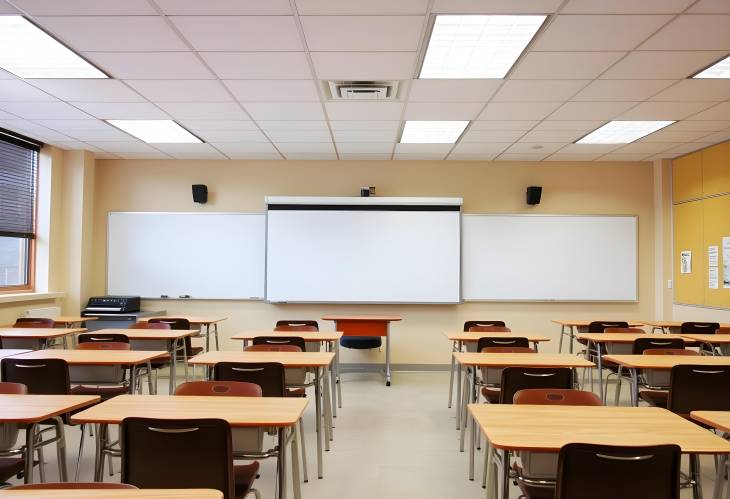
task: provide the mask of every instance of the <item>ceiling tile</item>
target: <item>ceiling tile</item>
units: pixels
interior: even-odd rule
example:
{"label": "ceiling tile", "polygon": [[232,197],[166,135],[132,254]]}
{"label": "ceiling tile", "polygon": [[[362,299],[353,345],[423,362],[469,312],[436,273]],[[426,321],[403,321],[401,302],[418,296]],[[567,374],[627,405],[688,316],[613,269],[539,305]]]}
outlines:
{"label": "ceiling tile", "polygon": [[550,115],[550,119],[555,120],[609,120],[614,118],[625,111],[636,105],[636,102],[602,101],[604,102],[567,102]]}
{"label": "ceiling tile", "polygon": [[332,142],[282,142],[280,143],[276,143],[276,147],[283,153],[334,153],[335,151]]}
{"label": "ceiling tile", "polygon": [[216,52],[207,52],[199,54],[221,79],[308,79],[312,77],[304,52],[246,53]]}
{"label": "ceiling tile", "polygon": [[730,140],[730,130],[725,130],[727,131],[722,131],[713,133],[702,137],[696,140],[698,142],[706,142],[717,143],[726,141]]}
{"label": "ceiling tile", "polygon": [[659,142],[635,142],[616,149],[615,152],[623,154],[628,153],[642,153],[653,154],[662,152],[676,146],[676,143],[665,142],[667,143]]}
{"label": "ceiling tile", "polygon": [[230,95],[218,81],[214,80],[174,80],[162,79],[160,80],[126,80],[125,82],[146,98],[154,102],[223,102],[232,100]]}
{"label": "ceiling tile", "polygon": [[574,101],[643,101],[672,84],[675,80],[607,80],[595,80],[587,86],[571,99]]}
{"label": "ceiling tile", "polygon": [[337,150],[341,153],[375,153],[390,154],[394,148],[394,142],[371,142],[367,143],[363,142],[337,142]]}
{"label": "ceiling tile", "polygon": [[394,102],[379,102],[375,103],[361,102],[326,102],[325,106],[329,120],[375,120],[379,121],[386,120],[400,120],[403,109],[403,104]]}
{"label": "ceiling tile", "polygon": [[479,130],[472,127],[465,132],[460,142],[513,142],[517,140],[525,134],[525,131],[519,130]]}
{"label": "ceiling tile", "polygon": [[707,66],[726,54],[724,52],[692,51],[678,51],[674,52],[660,51],[634,51],[603,74],[601,79],[683,79]]}
{"label": "ceiling tile", "polygon": [[264,1],[252,0],[207,0],[204,2],[197,0],[155,0],[155,2],[165,14],[170,15],[292,15],[292,10],[288,0],[268,0]]}
{"label": "ceiling tile", "polygon": [[86,113],[64,102],[0,102],[0,109],[26,119],[79,119],[90,118]]}
{"label": "ceiling tile", "polygon": [[8,128],[15,131],[42,141],[69,141],[73,139],[64,134],[37,124],[33,122],[24,120],[14,120],[10,123]]}
{"label": "ceiling tile", "polygon": [[76,106],[93,116],[102,119],[169,119],[168,115],[156,106],[150,103],[75,103]]}
{"label": "ceiling tile", "polygon": [[335,141],[340,142],[392,142],[396,140],[396,130],[364,130],[333,130],[333,134]]}
{"label": "ceiling tile", "polygon": [[686,79],[679,82],[651,98],[652,101],[722,101],[730,99],[730,79]]}
{"label": "ceiling tile", "polygon": [[561,0],[520,0],[518,3],[513,0],[435,0],[431,12],[438,13],[471,14],[545,14],[555,12],[563,1]]}
{"label": "ceiling tile", "polygon": [[307,152],[288,152],[284,154],[285,158],[288,160],[337,160],[337,156],[335,152],[315,152],[311,153]]}
{"label": "ceiling tile", "polygon": [[302,51],[303,47],[293,16],[173,16],[169,18],[196,50],[201,51],[256,51],[260,52],[281,51]]}
{"label": "ceiling tile", "polygon": [[430,161],[443,160],[446,154],[447,153],[400,153],[396,152],[393,156],[393,160],[418,161]]}
{"label": "ceiling tile", "polygon": [[585,153],[579,154],[565,153],[561,151],[558,151],[545,158],[545,161],[592,161],[598,159],[603,154],[599,153]]}
{"label": "ceiling tile", "polygon": [[265,131],[276,130],[294,131],[307,130],[312,130],[327,131],[328,129],[326,121],[287,121],[265,120],[261,121],[257,121],[258,125]]}
{"label": "ceiling tile", "polygon": [[[162,160],[173,159],[172,156],[159,152],[135,152],[119,153],[111,154],[109,153],[95,154],[95,158],[100,159],[126,159],[130,160],[147,159],[158,159]],[[105,157],[106,154],[112,157]]]}
{"label": "ceiling tile", "polygon": [[259,153],[278,154],[272,143],[256,142],[240,142],[236,143],[211,143],[218,150],[229,156],[238,153]]}
{"label": "ceiling tile", "polygon": [[144,102],[144,98],[119,81],[111,79],[28,79],[27,82],[62,100],[81,102]]}
{"label": "ceiling tile", "polygon": [[727,120],[730,115],[730,102],[727,102],[718,104],[699,113],[695,115],[690,116],[690,120]]}
{"label": "ceiling tile", "polygon": [[391,153],[340,153],[339,155],[341,160],[366,160],[370,161],[377,160],[391,160]]}
{"label": "ceiling tile", "polygon": [[504,153],[495,158],[499,161],[542,161],[549,155],[544,153]]}
{"label": "ceiling tile", "polygon": [[577,144],[571,143],[564,146],[560,151],[562,154],[585,154],[585,155],[598,153],[603,154],[610,152],[622,147],[622,144]]}
{"label": "ceiling tile", "polygon": [[589,80],[507,80],[495,95],[492,100],[494,102],[525,102],[554,101],[567,100],[587,84],[591,81]]}
{"label": "ceiling tile", "polygon": [[313,52],[382,51],[388,52],[401,51],[416,51],[421,37],[421,31],[425,20],[425,16],[337,16],[328,15],[324,16],[304,16],[300,18],[309,50]]}
{"label": "ceiling tile", "polygon": [[669,152],[675,155],[687,154],[688,153],[705,148],[713,144],[710,143],[687,143],[689,144],[676,145],[668,150],[662,152]]}
{"label": "ceiling tile", "polygon": [[521,79],[592,79],[598,76],[623,56],[626,52],[528,52],[521,60],[511,74],[510,78]]}
{"label": "ceiling tile", "polygon": [[638,105],[632,109],[620,115],[619,119],[626,120],[680,120],[699,112],[713,105],[711,102],[645,102]]}
{"label": "ceiling tile", "polygon": [[3,1],[4,2],[0,2],[0,14],[18,14],[19,12],[14,8],[9,5]]}
{"label": "ceiling tile", "polygon": [[408,79],[412,77],[416,61],[416,52],[410,52],[313,52],[311,55],[317,78],[329,80],[375,80]]}
{"label": "ceiling tile", "polygon": [[727,0],[700,0],[692,6],[688,11],[690,13],[730,13],[730,3],[727,2]]}
{"label": "ceiling tile", "polygon": [[0,101],[22,101],[26,102],[35,101],[56,101],[56,98],[20,80],[0,80]]}
{"label": "ceiling tile", "polygon": [[627,161],[644,161],[648,155],[645,153],[636,153],[626,154],[614,153],[610,153],[600,157],[598,161],[624,162]]}
{"label": "ceiling tile", "polygon": [[548,131],[581,131],[586,132],[594,130],[605,123],[605,120],[544,120],[535,126],[533,130]]}
{"label": "ceiling tile", "polygon": [[276,143],[291,142],[321,142],[332,143],[332,137],[327,129],[323,130],[267,130],[266,133],[269,138]]}
{"label": "ceiling tile", "polygon": [[66,134],[80,141],[120,141],[127,142],[135,139],[134,137],[118,129],[111,127],[107,129],[101,130],[85,130],[67,131]]}
{"label": "ceiling tile", "polygon": [[407,103],[404,118],[406,120],[470,120],[475,119],[484,106],[484,103],[412,103]]}
{"label": "ceiling tile", "polygon": [[372,130],[391,131],[395,133],[399,130],[401,122],[396,120],[388,121],[377,121],[347,120],[345,121],[330,121],[330,126],[333,131],[361,131]]}
{"label": "ceiling tile", "polygon": [[562,104],[558,102],[520,103],[489,103],[485,109],[478,118],[480,120],[539,120],[544,118]]}
{"label": "ceiling tile", "polygon": [[211,152],[189,152],[171,153],[173,158],[179,160],[225,160],[230,158],[217,151],[213,151]]}
{"label": "ceiling tile", "polygon": [[560,149],[566,145],[565,142],[561,143],[539,142],[518,142],[513,144],[503,152],[510,154],[523,153],[532,154],[550,154]]}
{"label": "ceiling tile", "polygon": [[673,14],[681,12],[695,0],[613,0],[609,1],[603,0],[571,0],[562,8],[561,13],[570,14]]}
{"label": "ceiling tile", "polygon": [[159,103],[159,107],[163,109],[173,117],[182,120],[193,120],[197,119],[204,120],[246,120],[248,117],[238,104],[234,102],[210,103],[180,102],[171,102],[169,103]]}
{"label": "ceiling tile", "polygon": [[730,127],[730,119],[726,120],[706,121],[695,121],[683,120],[673,124],[666,128],[664,130],[683,131],[702,131],[711,132],[724,130]]}
{"label": "ceiling tile", "polygon": [[225,80],[224,83],[239,101],[244,101],[253,102],[260,101],[264,102],[269,101],[273,102],[294,101],[306,102],[307,101],[319,101],[319,97],[314,80]]}
{"label": "ceiling tile", "polygon": [[502,121],[476,121],[472,122],[469,129],[470,131],[485,130],[508,131],[526,131],[531,129],[540,122],[536,120],[518,120],[516,121],[504,120]]}
{"label": "ceiling tile", "polygon": [[313,15],[346,15],[351,14],[356,15],[425,14],[427,10],[428,0],[398,0],[396,3],[391,0],[369,0],[366,2],[356,2],[336,0],[296,0],[296,4],[299,14],[304,16]]}
{"label": "ceiling tile", "polygon": [[16,79],[16,77],[12,74],[4,70],[0,69],[0,80],[5,79]]}
{"label": "ceiling tile", "polygon": [[102,150],[113,153],[159,153],[159,151],[150,145],[138,140],[126,142],[116,141],[92,141],[90,144]]}
{"label": "ceiling tile", "polygon": [[676,142],[681,143],[693,141],[707,135],[707,131],[680,131],[672,130],[670,126],[648,135],[638,140],[641,142]]}
{"label": "ceiling tile", "polygon": [[730,50],[730,15],[715,15],[680,15],[641,45],[639,50]]}
{"label": "ceiling tile", "polygon": [[533,130],[527,133],[519,140],[522,142],[532,142],[547,143],[551,142],[562,143],[572,142],[578,139],[584,135],[585,132],[564,130],[560,131],[544,130]]}
{"label": "ceiling tile", "polygon": [[497,157],[498,153],[455,153],[451,152],[445,160],[458,161],[488,161],[493,160]]}
{"label": "ceiling tile", "polygon": [[167,23],[160,16],[87,16],[69,17],[62,16],[58,17],[38,17],[34,19],[42,27],[50,31],[76,51],[122,52],[135,51],[145,52],[158,51],[185,51],[189,49]]}
{"label": "ceiling tile", "polygon": [[208,70],[192,52],[86,52],[84,56],[113,77],[121,79],[211,79],[215,76]]}
{"label": "ceiling tile", "polygon": [[88,131],[95,130],[97,131],[113,129],[114,128],[102,121],[94,119],[39,119],[34,121],[36,123],[49,128],[57,130],[63,130],[67,132],[78,131]]}
{"label": "ceiling tile", "polygon": [[248,131],[257,130],[256,124],[252,121],[248,120],[179,120],[179,123],[189,130],[194,132],[211,131]]}
{"label": "ceiling tile", "polygon": [[[19,118],[19,117],[10,113],[3,111],[0,110],[0,120],[14,120]],[[2,107],[2,104],[0,104],[0,107]]]}
{"label": "ceiling tile", "polygon": [[449,152],[454,146],[454,144],[428,144],[406,143],[397,143],[395,146],[395,154],[407,154],[411,155],[420,154],[433,154],[435,155],[440,154],[442,156]]}
{"label": "ceiling tile", "polygon": [[499,143],[491,142],[459,142],[454,148],[452,154],[499,154],[512,145],[512,142]]}
{"label": "ceiling tile", "polygon": [[233,142],[268,142],[268,139],[259,130],[209,130],[203,131],[195,132],[198,137],[209,143],[214,142],[218,143]]}
{"label": "ceiling tile", "polygon": [[530,49],[534,51],[588,51],[631,50],[671,19],[670,15],[557,15],[540,36]]}
{"label": "ceiling tile", "polygon": [[157,13],[152,7],[147,0],[65,0],[61,1],[47,0],[14,0],[14,5],[31,15],[38,16],[53,16],[66,15],[89,16],[134,15],[156,15]]}
{"label": "ceiling tile", "polygon": [[227,152],[226,156],[233,160],[279,160],[283,159],[281,155],[275,151],[270,153],[241,152]]}
{"label": "ceiling tile", "polygon": [[154,147],[165,153],[174,155],[178,153],[212,153],[217,152],[212,145],[205,143],[163,143],[159,144],[154,144]]}
{"label": "ceiling tile", "polygon": [[502,79],[416,79],[411,82],[409,102],[485,102],[489,100],[503,81]]}
{"label": "ceiling tile", "polygon": [[324,119],[324,115],[321,103],[317,102],[300,102],[282,103],[268,102],[264,103],[254,102],[243,102],[242,104],[254,120],[320,120]]}
{"label": "ceiling tile", "polygon": [[69,140],[67,141],[48,141],[45,143],[61,148],[65,150],[87,150],[95,152],[99,151],[100,153],[101,150],[86,143],[81,141],[73,140]]}

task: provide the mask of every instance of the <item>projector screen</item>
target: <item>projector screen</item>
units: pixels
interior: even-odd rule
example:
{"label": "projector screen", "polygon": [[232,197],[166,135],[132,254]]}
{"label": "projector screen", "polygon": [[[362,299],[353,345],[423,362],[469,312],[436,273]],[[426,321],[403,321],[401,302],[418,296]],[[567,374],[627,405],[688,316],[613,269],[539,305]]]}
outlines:
{"label": "projector screen", "polygon": [[371,303],[456,303],[460,301],[460,200],[436,198],[298,198],[295,204],[285,198],[268,198],[266,296],[269,302]]}

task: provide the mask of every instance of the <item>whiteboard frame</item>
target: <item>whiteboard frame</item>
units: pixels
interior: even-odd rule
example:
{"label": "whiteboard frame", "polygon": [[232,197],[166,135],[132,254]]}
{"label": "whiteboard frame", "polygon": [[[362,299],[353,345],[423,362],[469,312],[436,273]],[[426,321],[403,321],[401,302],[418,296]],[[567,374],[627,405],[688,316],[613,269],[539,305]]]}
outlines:
{"label": "whiteboard frame", "polygon": [[[151,211],[147,212],[139,211],[107,211],[106,237],[105,274],[105,291],[108,295],[109,273],[109,223],[111,215],[115,214],[134,215],[146,215],[150,214],[159,215],[263,215],[265,218],[264,251],[264,263],[266,266],[266,248],[267,212],[193,212]],[[149,297],[141,295],[140,298],[145,300],[172,301],[235,301],[258,302],[266,302],[266,274],[264,270],[264,297],[235,298],[201,298],[197,297],[183,298],[172,296],[165,298],[158,296]]]}
{"label": "whiteboard frame", "polygon": [[[540,214],[490,213],[462,213],[462,217],[466,216],[499,217],[568,217],[575,218],[579,217],[596,218],[631,218],[635,219],[636,259],[636,298],[633,300],[579,300],[543,299],[464,299],[462,290],[462,303],[477,303],[481,302],[496,303],[640,303],[639,272],[640,274],[639,258],[640,254],[639,247],[640,243],[639,236],[639,215],[611,214]],[[464,247],[462,240],[462,252]],[[463,239],[463,230],[461,233]]]}

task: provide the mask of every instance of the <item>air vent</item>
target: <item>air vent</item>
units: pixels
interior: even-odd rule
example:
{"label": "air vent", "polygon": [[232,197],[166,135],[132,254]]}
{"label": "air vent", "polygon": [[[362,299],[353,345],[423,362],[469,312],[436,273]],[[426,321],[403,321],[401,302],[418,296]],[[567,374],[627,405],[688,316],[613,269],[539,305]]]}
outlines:
{"label": "air vent", "polygon": [[330,98],[334,100],[377,100],[381,101],[388,100],[393,100],[397,98],[398,81],[327,81],[330,93]]}

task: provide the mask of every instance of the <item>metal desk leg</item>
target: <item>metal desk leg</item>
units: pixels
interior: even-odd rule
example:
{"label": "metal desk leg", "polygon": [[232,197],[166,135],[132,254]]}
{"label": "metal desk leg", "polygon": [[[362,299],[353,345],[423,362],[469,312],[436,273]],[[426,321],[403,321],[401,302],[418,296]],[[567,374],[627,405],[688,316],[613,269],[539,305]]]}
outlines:
{"label": "metal desk leg", "polygon": [[570,331],[569,338],[569,354],[573,354],[574,347],[573,342],[574,344],[574,337],[576,332],[575,330],[575,326],[571,325],[570,327],[569,325],[569,333]]}
{"label": "metal desk leg", "polygon": [[177,364],[177,351],[178,339],[175,339],[170,342],[171,346],[170,352],[171,360],[171,364],[169,378],[169,394],[173,395],[175,388],[176,384]]}
{"label": "metal desk leg", "polygon": [[330,442],[333,438],[331,410],[332,407],[330,397],[329,376],[326,367],[322,371],[323,379],[322,377],[323,382],[322,395],[323,410],[325,429],[325,451],[330,451]]}
{"label": "metal desk leg", "polygon": [[[456,403],[456,430],[460,430],[460,416],[462,408],[461,407],[462,377],[462,364],[457,362],[457,367],[456,365],[457,373],[457,389],[456,394],[457,398]],[[452,359],[454,358],[452,352]],[[461,342],[459,344],[461,347]]]}
{"label": "metal desk leg", "polygon": [[700,456],[697,454],[690,454],[690,478],[693,480],[694,484],[692,491],[693,491],[693,499],[702,499],[703,496],[701,483],[700,460]]}
{"label": "metal desk leg", "polygon": [[66,446],[64,424],[61,418],[57,416],[53,418],[55,422],[57,442],[56,443],[57,456],[59,475],[59,482],[68,482],[66,451]]}
{"label": "metal desk leg", "polygon": [[453,393],[454,377],[456,365],[455,367],[455,359],[453,353],[456,349],[457,342],[452,342],[452,351],[450,372],[449,387],[448,408],[452,407]]}
{"label": "metal desk leg", "polygon": [[713,499],[721,499],[724,483],[724,477],[726,469],[727,463],[727,455],[720,455],[718,461],[717,468],[714,487],[713,494]]}
{"label": "metal desk leg", "polygon": [[342,382],[340,372],[340,345],[339,340],[334,340],[335,358],[336,377],[337,383],[337,404],[338,408],[342,409],[342,397],[341,388]]}
{"label": "metal desk leg", "polygon": [[[463,424],[470,424],[469,447],[470,445],[469,464],[469,479],[473,481],[474,479],[474,459],[476,436],[476,420],[469,417],[468,408],[466,409],[466,419]],[[477,390],[476,385],[477,378],[476,373],[476,366],[472,366],[472,379],[470,399],[472,403],[476,403]]]}
{"label": "metal desk leg", "polygon": [[219,343],[218,328],[218,324],[216,323],[212,326],[214,326],[214,332],[215,338],[216,350],[219,350]]}
{"label": "metal desk leg", "polygon": [[287,448],[286,435],[286,428],[281,426],[278,430],[278,463],[277,478],[278,490],[277,499],[286,499],[287,494],[286,471]]}
{"label": "metal desk leg", "polygon": [[386,370],[385,374],[386,380],[386,386],[391,386],[391,377],[390,354],[390,322],[386,322]]}
{"label": "metal desk leg", "polygon": [[321,368],[317,367],[315,371],[315,421],[317,448],[317,470],[319,479],[323,478],[323,468],[322,445],[322,418],[321,395]]}
{"label": "metal desk leg", "polygon": [[561,330],[559,344],[559,353],[562,353],[563,341],[563,340],[565,333],[565,325],[561,325]]}
{"label": "metal desk leg", "polygon": [[631,375],[632,381],[632,389],[631,402],[633,406],[638,406],[638,369],[634,368],[629,369]]}
{"label": "metal desk leg", "polygon": [[35,434],[36,424],[31,422],[26,428],[26,441],[25,460],[24,483],[28,484],[33,482],[33,471]]}
{"label": "metal desk leg", "polygon": [[[336,358],[329,370],[331,381],[331,403],[332,417],[335,418],[337,417],[337,403],[336,405],[337,397],[336,389],[337,383]],[[333,347],[330,342],[327,342],[327,349],[331,352],[333,351]]]}
{"label": "metal desk leg", "polygon": [[605,399],[603,389],[602,364],[601,342],[594,342],[596,348],[597,356],[597,362],[598,374],[597,372],[599,383],[599,392],[601,400],[605,406]]}
{"label": "metal desk leg", "polygon": [[509,465],[510,457],[510,452],[507,450],[502,450],[502,499],[509,499],[509,475],[510,463]]}
{"label": "metal desk leg", "polygon": [[205,341],[205,350],[206,352],[210,351],[209,347],[210,341],[210,324],[206,324]]}
{"label": "metal desk leg", "polygon": [[496,475],[495,471],[496,464],[494,460],[494,450],[488,440],[486,446],[487,457],[486,478],[486,499],[497,499]]}

